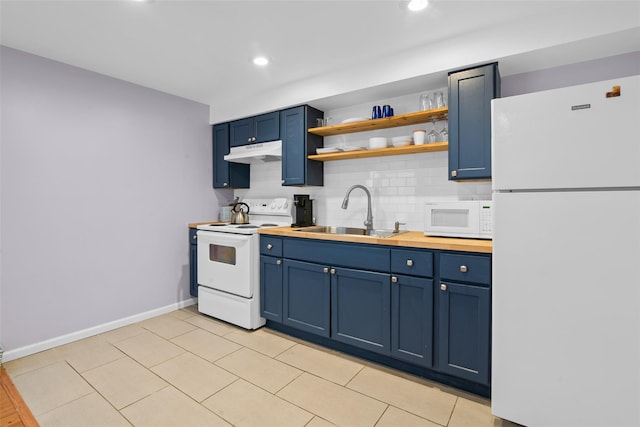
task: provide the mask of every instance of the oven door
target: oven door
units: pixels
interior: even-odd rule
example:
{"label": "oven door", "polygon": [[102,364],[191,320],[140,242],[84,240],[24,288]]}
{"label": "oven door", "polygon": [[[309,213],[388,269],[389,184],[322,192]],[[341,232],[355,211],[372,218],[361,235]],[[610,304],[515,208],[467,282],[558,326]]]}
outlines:
{"label": "oven door", "polygon": [[257,270],[258,266],[257,235],[244,235],[205,231],[201,230],[197,232],[198,284],[210,288],[247,298],[252,298],[258,276]]}

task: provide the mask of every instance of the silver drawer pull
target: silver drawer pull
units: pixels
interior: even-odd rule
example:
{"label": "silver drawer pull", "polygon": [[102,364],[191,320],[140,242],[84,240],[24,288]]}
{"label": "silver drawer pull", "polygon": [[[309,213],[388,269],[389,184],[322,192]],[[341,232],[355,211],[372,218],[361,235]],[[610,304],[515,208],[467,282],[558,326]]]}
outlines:
{"label": "silver drawer pull", "polygon": [[410,267],[412,267],[414,264],[413,260],[409,259],[406,261],[406,265]]}
{"label": "silver drawer pull", "polygon": [[466,265],[461,265],[460,268],[460,272],[465,273],[469,270],[468,269]]}
{"label": "silver drawer pull", "polygon": [[329,272],[329,268],[328,267],[324,267],[323,270],[324,273],[328,273]]}
{"label": "silver drawer pull", "polygon": [[277,265],[281,265],[282,264],[282,260],[280,259],[279,258],[276,262]]}
{"label": "silver drawer pull", "polygon": [[330,270],[331,274],[335,275],[336,274],[336,270],[333,268]]}
{"label": "silver drawer pull", "polygon": [[443,283],[440,286],[440,290],[442,291],[446,291],[447,289],[447,285]]}
{"label": "silver drawer pull", "polygon": [[267,244],[267,246],[266,246],[268,250],[270,250],[274,247],[273,246],[272,244]]}
{"label": "silver drawer pull", "polygon": [[392,276],[391,279],[392,283],[396,283],[398,282],[398,278],[396,276]]}

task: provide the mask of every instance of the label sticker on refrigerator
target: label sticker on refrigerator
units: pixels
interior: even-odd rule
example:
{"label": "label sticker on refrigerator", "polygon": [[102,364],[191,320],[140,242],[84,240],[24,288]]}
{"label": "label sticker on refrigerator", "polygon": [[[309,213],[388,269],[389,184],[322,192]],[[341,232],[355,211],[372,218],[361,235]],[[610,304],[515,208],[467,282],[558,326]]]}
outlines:
{"label": "label sticker on refrigerator", "polygon": [[579,105],[575,105],[571,107],[572,112],[573,111],[578,110],[588,109],[591,108],[591,105],[589,104],[583,104]]}

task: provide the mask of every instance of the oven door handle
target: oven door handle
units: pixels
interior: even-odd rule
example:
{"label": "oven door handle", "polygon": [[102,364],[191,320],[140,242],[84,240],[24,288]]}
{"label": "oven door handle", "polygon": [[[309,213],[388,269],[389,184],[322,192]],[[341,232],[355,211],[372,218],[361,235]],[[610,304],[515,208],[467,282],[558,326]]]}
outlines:
{"label": "oven door handle", "polygon": [[216,244],[231,245],[248,241],[250,241],[253,235],[235,234],[219,232],[213,232],[201,230],[196,233],[198,237],[198,244],[209,244],[211,243]]}

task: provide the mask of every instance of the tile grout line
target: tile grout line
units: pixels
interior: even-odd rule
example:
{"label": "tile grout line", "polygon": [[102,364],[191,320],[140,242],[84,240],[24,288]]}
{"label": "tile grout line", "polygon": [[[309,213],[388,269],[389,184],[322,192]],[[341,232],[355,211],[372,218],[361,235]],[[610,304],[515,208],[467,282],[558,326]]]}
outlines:
{"label": "tile grout line", "polygon": [[445,427],[449,425],[451,421],[453,414],[458,403],[459,398],[460,397],[456,396],[456,399],[450,413],[447,423]]}

